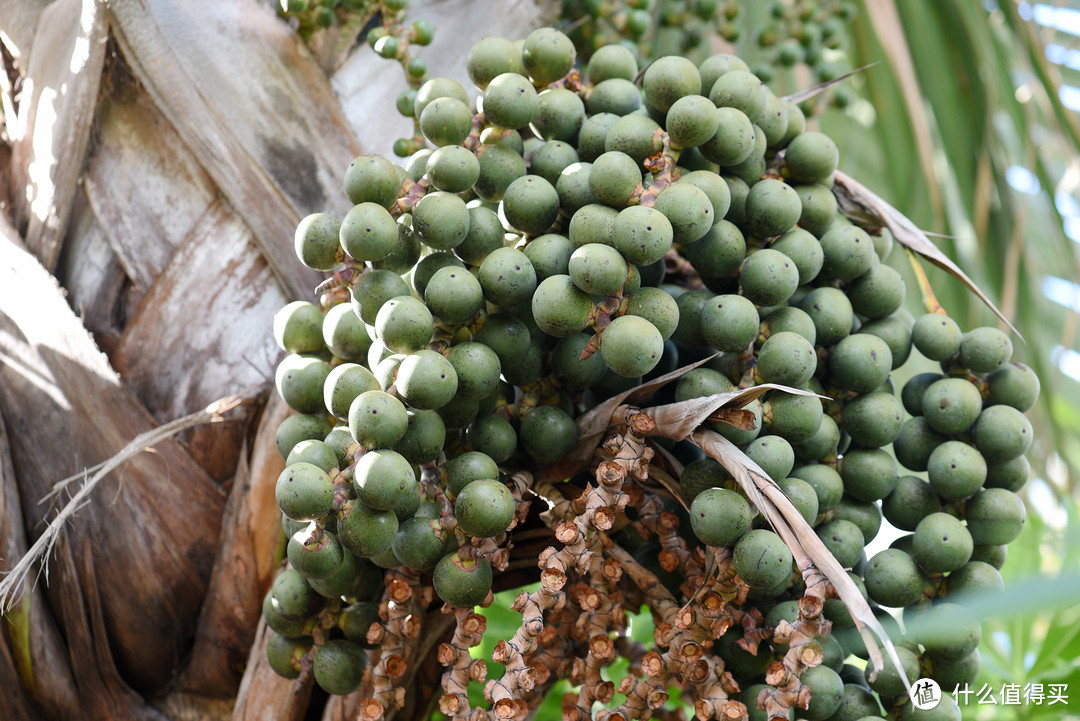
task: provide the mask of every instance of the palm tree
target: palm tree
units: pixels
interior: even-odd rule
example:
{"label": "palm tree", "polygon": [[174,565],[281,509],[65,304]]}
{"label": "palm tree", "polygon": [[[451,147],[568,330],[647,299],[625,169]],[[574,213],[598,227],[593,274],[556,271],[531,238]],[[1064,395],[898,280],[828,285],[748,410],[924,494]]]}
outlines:
{"label": "palm tree", "polygon": [[[291,238],[298,219],[313,211],[346,212],[339,176],[360,151],[390,155],[393,140],[412,131],[393,106],[406,81],[395,66],[327,32],[307,46],[269,3],[254,1],[60,0],[6,4],[0,11],[0,132],[0,464],[0,557],[10,569],[65,507],[63,531],[52,533],[47,577],[21,580],[0,639],[0,717],[5,719],[114,718],[305,718],[322,708],[267,669],[257,633],[260,604],[280,558],[278,517],[271,488],[282,466],[271,439],[286,409],[264,393],[278,355],[269,332],[273,313],[292,298],[309,298],[319,278],[294,262]],[[1032,466],[1053,498],[1076,498],[1077,449],[1075,323],[1078,299],[1075,246],[1062,230],[1075,226],[1080,125],[1062,87],[1077,71],[1053,60],[1069,57],[1067,14],[1045,4],[863,0],[834,62],[854,67],[880,63],[848,80],[856,95],[845,108],[829,108],[811,121],[843,141],[842,167],[925,228],[1025,336],[1016,353],[1045,379]],[[551,2],[415,1],[409,15],[433,20],[440,38],[421,54],[431,67],[462,69],[468,46],[484,34],[514,37],[557,18]],[[945,272],[925,267],[935,298],[965,327],[997,322],[988,309]],[[762,63],[772,57],[755,32],[773,23],[766,3],[743,3],[737,52]],[[775,77],[777,91],[795,91],[816,80],[802,66]],[[898,246],[890,259],[916,288],[920,278]],[[321,713],[330,720],[357,710],[334,701]],[[1045,634],[1027,648],[1054,656]],[[1055,614],[1051,628],[1067,627],[1070,616]],[[363,29],[355,20],[344,37],[352,41]],[[123,466],[100,468],[123,451]],[[178,429],[169,420],[197,414]]]}

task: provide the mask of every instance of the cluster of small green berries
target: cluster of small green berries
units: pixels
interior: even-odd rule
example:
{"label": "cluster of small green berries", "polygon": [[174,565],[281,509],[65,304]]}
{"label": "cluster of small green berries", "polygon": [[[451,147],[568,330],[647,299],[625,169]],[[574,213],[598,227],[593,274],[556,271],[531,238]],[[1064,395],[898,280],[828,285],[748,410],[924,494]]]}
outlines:
{"label": "cluster of small green berries", "polygon": [[[842,73],[842,63],[829,56],[830,50],[837,57],[847,40],[848,27],[858,14],[856,4],[850,0],[799,0],[793,3],[776,1],[769,7],[770,23],[758,31],[755,38],[759,46],[768,51],[762,63],[754,69],[766,82],[770,81],[775,68],[790,68],[801,63],[809,68],[818,82],[828,82]],[[838,85],[830,90],[828,96],[831,103],[838,107],[846,107],[854,99],[854,93],[848,85]]]}
{"label": "cluster of small green berries", "polygon": [[383,4],[376,0],[280,0],[279,12],[283,17],[295,20],[297,32],[306,40],[311,38],[317,31],[345,24],[358,18],[365,20],[377,12]]}
{"label": "cluster of small green berries", "polygon": [[737,20],[740,9],[738,0],[573,0],[564,2],[561,16],[562,24],[584,58],[588,59],[595,50],[610,44],[623,43],[641,57],[656,57],[667,54],[679,54],[691,57],[707,55],[710,41],[716,38],[735,43],[739,35]]}
{"label": "cluster of small green berries", "polygon": [[[492,571],[473,539],[501,538],[514,521],[515,503],[504,477],[560,461],[578,444],[575,419],[602,400],[688,363],[703,363],[641,403],[658,406],[770,383],[810,391],[814,396],[771,390],[745,406],[743,422],[708,421],[773,478],[878,611],[894,627],[883,607],[905,607],[909,614],[999,586],[1005,546],[1023,526],[1023,507],[1014,493],[1026,480],[1031,428],[1023,415],[1040,393],[1034,372],[1012,361],[1008,336],[986,327],[963,334],[947,316],[931,314],[916,320],[904,309],[905,281],[885,260],[893,245],[888,232],[870,234],[839,213],[832,187],[840,153],[834,140],[808,128],[800,106],[774,94],[737,56],[717,53],[697,63],[673,54],[640,68],[632,50],[620,44],[602,46],[581,64],[567,35],[546,27],[517,42],[489,36],[471,48],[466,66],[477,97],[449,78],[431,78],[417,89],[411,109],[425,143],[399,167],[377,155],[358,156],[348,167],[343,186],[354,207],[341,219],[319,212],[299,223],[294,246],[303,264],[334,275],[322,304],[293,302],[275,319],[275,338],[288,354],[277,371],[277,391],[296,412],[278,430],[278,448],[288,465],[277,485],[293,569],[340,614],[379,584],[356,580],[377,566],[432,570],[435,591],[449,606],[471,608],[490,591]],[[786,544],[766,525],[721,465],[690,443],[665,444],[685,467],[678,482],[689,505],[688,543],[732,548],[734,567],[769,626],[795,620],[803,587]],[[909,713],[895,673],[868,683],[844,658],[868,654],[841,602],[828,601],[824,611],[836,633],[821,640],[826,660],[802,678],[813,694],[805,719],[832,719],[843,708]],[[977,671],[977,623],[947,639],[898,635],[909,679],[928,674],[946,686]],[[731,647],[723,656],[740,687],[755,688],[786,649],[765,642],[751,661]],[[942,365],[942,374],[915,376],[897,397],[890,375],[907,361],[913,348]],[[912,534],[871,560],[863,552],[884,521]],[[617,540],[645,557],[657,551],[624,533]],[[309,625],[313,616],[290,612],[282,620]]]}

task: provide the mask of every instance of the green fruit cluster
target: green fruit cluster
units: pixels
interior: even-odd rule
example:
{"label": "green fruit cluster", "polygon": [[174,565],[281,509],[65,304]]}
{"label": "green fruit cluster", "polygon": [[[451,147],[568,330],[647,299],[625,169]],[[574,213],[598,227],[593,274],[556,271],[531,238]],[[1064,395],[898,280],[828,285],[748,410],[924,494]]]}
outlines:
{"label": "green fruit cluster", "polygon": [[[840,152],[832,138],[807,128],[799,106],[776,95],[736,56],[719,54],[697,63],[668,54],[641,71],[633,53],[621,45],[603,46],[582,66],[567,35],[542,28],[519,42],[487,37],[471,49],[467,63],[474,94],[449,78],[432,78],[417,90],[413,112],[428,144],[399,167],[379,156],[361,155],[348,166],[343,186],[354,207],[340,219],[321,213],[303,219],[295,236],[298,258],[313,269],[336,272],[320,303],[292,302],[274,318],[275,339],[286,354],[275,377],[280,396],[297,412],[278,428],[277,447],[287,462],[276,492],[290,534],[289,559],[303,593],[353,605],[378,584],[365,577],[381,566],[431,571],[436,594],[450,606],[468,608],[485,600],[493,570],[473,540],[500,537],[513,525],[518,501],[502,478],[562,461],[579,443],[575,419],[608,397],[691,362],[703,363],[641,403],[645,406],[684,401],[768,383],[805,391],[770,390],[745,406],[749,422],[707,421],[775,481],[875,607],[904,607],[906,615],[999,586],[1005,548],[1024,524],[1024,507],[1015,494],[1027,479],[1032,428],[1024,416],[1040,392],[1036,375],[1012,359],[1009,337],[991,327],[965,332],[941,313],[915,319],[904,309],[905,281],[885,260],[893,245],[887,230],[872,235],[839,212],[832,188]],[[800,598],[802,582],[786,544],[760,518],[720,465],[683,441],[666,448],[686,465],[679,484],[690,510],[682,532],[691,544],[731,548],[734,570],[764,611]],[[830,718],[845,703],[899,704],[904,690],[878,678],[873,697],[863,684],[842,684],[843,658],[867,655],[845,607],[830,600],[824,612],[835,630],[832,661],[806,678],[817,698],[807,718]],[[977,623],[950,637],[900,637],[913,659],[909,677],[966,678],[977,665]],[[914,350],[941,365],[942,373],[915,375],[898,394],[891,376]],[[869,560],[864,551],[884,521],[912,534]],[[319,609],[306,606],[271,628],[288,638],[299,638]],[[744,672],[731,671],[740,685],[757,684],[764,669],[748,661]]]}
{"label": "green fruit cluster", "polygon": [[606,46],[619,43],[632,47],[646,57],[653,55],[678,54],[690,57],[707,55],[710,44],[719,39],[734,43],[740,36],[741,4],[736,0],[564,0],[561,15],[570,36],[586,59]]}
{"label": "green fruit cluster", "polygon": [[[836,53],[847,43],[848,28],[858,13],[857,4],[849,0],[798,0],[789,3],[778,0],[769,4],[769,22],[756,31],[755,40],[764,53],[762,65],[754,70],[770,81],[773,68],[789,68],[801,64],[809,69],[818,82],[828,82],[842,73],[842,66],[835,61]],[[830,89],[830,99],[834,105],[844,107],[854,98],[849,86],[840,85]]]}

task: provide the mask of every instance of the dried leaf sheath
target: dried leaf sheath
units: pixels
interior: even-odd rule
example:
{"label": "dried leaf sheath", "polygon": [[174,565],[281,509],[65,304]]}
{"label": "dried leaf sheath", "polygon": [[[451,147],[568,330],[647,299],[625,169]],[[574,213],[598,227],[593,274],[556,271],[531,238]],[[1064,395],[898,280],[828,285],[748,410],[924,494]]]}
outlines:
{"label": "dried leaf sheath", "polygon": [[1023,337],[1009,320],[967,274],[950,259],[909,219],[859,182],[839,170],[835,172],[834,194],[843,213],[857,223],[870,224],[887,227],[893,234],[897,241],[907,248],[914,251],[959,280],[985,303],[990,310],[1018,336]]}

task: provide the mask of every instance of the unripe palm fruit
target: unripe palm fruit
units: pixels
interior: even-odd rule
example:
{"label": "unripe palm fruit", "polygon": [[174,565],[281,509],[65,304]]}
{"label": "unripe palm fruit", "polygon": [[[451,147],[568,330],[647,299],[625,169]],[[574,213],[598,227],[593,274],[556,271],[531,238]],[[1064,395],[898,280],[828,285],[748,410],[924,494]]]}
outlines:
{"label": "unripe palm fruit", "polygon": [[[530,173],[541,176],[555,187],[558,193],[559,191],[557,183],[563,171],[579,162],[580,158],[574,147],[568,143],[558,140],[551,140],[543,144],[532,152],[529,164]],[[560,193],[560,207],[563,199]]]}
{"label": "unripe palm fruit", "polygon": [[349,409],[349,430],[355,440],[367,450],[388,448],[398,442],[405,433],[408,423],[407,411],[401,401],[391,395],[380,390],[370,390],[359,395],[352,403]]}
{"label": "unripe palm fruit", "polygon": [[[757,372],[762,382],[801,387],[812,378],[817,367],[817,357],[814,347],[803,337],[795,333],[786,331],[773,334],[764,343],[758,353],[757,360]],[[705,319],[703,313],[703,333]]]}
{"label": "unripe palm fruit", "polygon": [[797,227],[804,229],[815,236],[823,235],[837,218],[837,203],[836,198],[831,189],[821,184],[797,185],[795,189],[800,199],[802,208]]}
{"label": "unripe palm fruit", "polygon": [[860,327],[858,332],[877,336],[886,342],[890,349],[892,357],[892,370],[899,368],[905,364],[911,352],[911,332],[909,328],[901,318],[895,314],[865,323]]}
{"label": "unripe palm fruit", "polygon": [[838,674],[823,664],[805,670],[800,678],[802,684],[810,687],[811,693],[811,699],[806,708],[801,715],[809,721],[821,721],[830,717],[839,709],[844,693],[843,683]]}
{"label": "unripe palm fruit", "polygon": [[391,450],[372,450],[364,454],[357,463],[354,478],[358,497],[367,505],[378,510],[393,510],[418,493],[418,486],[414,471],[408,461],[400,454]]}
{"label": "unripe palm fruit", "polygon": [[928,482],[915,476],[899,476],[893,490],[882,502],[883,515],[893,526],[901,530],[913,532],[922,519],[941,510],[940,500]]}
{"label": "unripe palm fruit", "polygon": [[386,550],[392,542],[399,526],[397,517],[393,510],[377,510],[356,499],[347,502],[341,512],[338,528],[338,535],[343,545],[352,553],[362,558],[370,558]]}
{"label": "unripe palm fruit", "polygon": [[1032,444],[1034,432],[1031,423],[1021,412],[1010,406],[1001,405],[987,407],[980,414],[973,427],[974,445],[989,463],[994,463],[1010,461],[1024,454]]}
{"label": "unripe palm fruit", "polygon": [[673,241],[674,231],[671,223],[665,215],[656,208],[644,206],[630,206],[619,212],[615,219],[612,243],[625,258],[628,263],[640,266],[649,265],[663,259]]}
{"label": "unripe palm fruit", "polygon": [[787,146],[785,157],[785,166],[790,176],[795,180],[802,183],[819,183],[828,178],[836,170],[839,159],[839,152],[836,144],[832,139],[820,132],[809,131],[800,134]]}
{"label": "unripe palm fruit", "polygon": [[707,344],[713,348],[727,352],[740,352],[746,350],[757,333],[759,325],[758,311],[753,302],[742,296],[734,295],[720,295],[706,300],[702,306],[700,314],[700,333]]}
{"label": "unripe palm fruit", "polygon": [[514,503],[513,496],[505,485],[495,480],[487,479],[479,479],[471,482],[457,494],[454,509],[459,528],[469,536],[481,538],[494,537],[504,532],[513,520],[514,514]]}
{"label": "unripe palm fruit", "polygon": [[539,28],[526,36],[522,49],[522,64],[525,71],[537,86],[545,86],[561,78],[569,72],[574,63],[576,52],[572,41],[564,33],[552,28]]}
{"label": "unripe palm fruit", "polygon": [[330,308],[323,319],[322,326],[323,339],[327,348],[338,358],[351,361],[365,358],[372,341],[364,323],[354,311],[350,303],[341,303]]}
{"label": "unripe palm fruit", "polygon": [[464,323],[474,318],[483,306],[484,296],[482,286],[475,276],[465,269],[449,266],[440,269],[433,275],[425,289],[425,302],[433,315],[443,322],[450,324]]}
{"label": "unripe palm fruit", "polygon": [[772,433],[784,438],[793,444],[799,444],[811,438],[820,427],[823,411],[820,399],[814,396],[791,394],[780,391],[771,391],[766,400],[762,402],[762,416],[765,427]]}
{"label": "unripe palm fruit", "polygon": [[344,216],[339,229],[339,239],[341,247],[347,255],[357,261],[378,261],[390,255],[398,247],[399,231],[397,223],[386,208],[373,202],[364,202],[356,205]]}
{"label": "unripe palm fruit", "polygon": [[644,286],[628,294],[627,314],[639,316],[646,319],[655,326],[665,340],[671,337],[678,325],[679,311],[677,303],[671,295],[661,288]]}
{"label": "unripe palm fruit", "polygon": [[780,538],[770,530],[756,529],[745,533],[734,546],[734,563],[736,572],[752,589],[772,588],[791,576],[793,558],[791,552]]}
{"label": "unripe palm fruit", "polygon": [[793,188],[782,181],[768,178],[757,183],[751,188],[746,200],[747,223],[752,234],[762,238],[783,234],[793,228],[798,221],[802,211],[802,202]]}
{"label": "unripe palm fruit", "polygon": [[536,235],[546,232],[555,220],[559,210],[559,200],[557,191],[548,181],[537,175],[525,175],[511,182],[506,188],[502,197],[501,210],[510,226],[525,233]]}
{"label": "unripe palm fruit", "polygon": [[520,52],[514,43],[506,38],[491,36],[478,41],[470,48],[466,61],[466,67],[471,81],[481,90],[485,90],[492,79],[503,73],[519,73],[523,71]]}
{"label": "unripe palm fruit", "polygon": [[493,413],[486,413],[478,416],[469,427],[466,434],[467,443],[471,450],[481,452],[489,456],[497,463],[505,462],[512,456],[517,446],[517,435],[512,425],[505,419]]}
{"label": "unripe palm fruit", "polygon": [[958,704],[950,694],[943,693],[939,704],[934,709],[921,710],[910,703],[903,706],[898,721],[961,721],[962,716]]}
{"label": "unripe palm fruit", "polygon": [[433,462],[443,449],[446,437],[446,427],[438,412],[432,410],[412,410],[408,411],[408,424],[405,434],[392,448],[402,454],[410,463],[421,465]]}
{"label": "unripe palm fruit", "polygon": [[666,56],[658,59],[649,65],[645,72],[642,82],[643,91],[648,102],[660,112],[667,113],[677,100],[685,96],[698,94],[701,88],[701,77],[697,68],[691,61],[679,56]]}
{"label": "unripe palm fruit", "polygon": [[895,607],[907,607],[923,597],[923,577],[911,556],[899,549],[885,549],[870,559],[865,572],[865,582],[868,595],[876,602],[884,606]]}
{"label": "unripe palm fruit", "polygon": [[838,469],[844,482],[845,492],[855,499],[866,502],[874,502],[889,495],[894,488],[898,477],[896,462],[889,453],[879,448],[868,449],[864,448],[846,451],[839,464]]}
{"label": "unripe palm fruit", "polygon": [[973,560],[948,575],[946,593],[949,598],[961,598],[966,595],[973,599],[977,595],[986,595],[1003,592],[1004,586],[1001,574],[991,565],[982,561]]}
{"label": "unripe palm fruit", "polygon": [[300,462],[288,466],[282,471],[277,480],[275,493],[278,506],[287,517],[297,521],[311,521],[324,516],[331,511],[333,500],[333,485],[328,475],[320,468],[310,463]]}
{"label": "unripe palm fruit", "polygon": [[632,81],[638,71],[637,62],[633,53],[627,47],[616,44],[602,46],[595,51],[588,62],[586,72],[589,82],[596,84],[610,78],[620,78]]}
{"label": "unripe palm fruit", "polygon": [[981,327],[968,332],[964,336],[959,349],[959,364],[977,374],[986,374],[998,369],[1009,360],[1012,354],[1012,345],[1008,336],[997,328],[989,327]]}
{"label": "unripe palm fruit", "polygon": [[531,306],[533,317],[540,330],[549,335],[558,338],[563,338],[577,334],[587,327],[594,312],[594,305],[590,295],[576,285],[570,275],[553,275],[540,283],[532,297]]}
{"label": "unripe palm fruit", "polygon": [[1004,365],[986,376],[987,388],[987,405],[1007,405],[1025,413],[1035,404],[1040,392],[1040,384],[1037,374],[1024,363],[1015,362]]}
{"label": "unripe palm fruit", "polygon": [[366,637],[367,632],[371,625],[378,622],[378,604],[367,601],[360,601],[351,604],[344,609],[340,618],[338,624],[347,639],[363,646],[367,644]]}
{"label": "unripe palm fruit", "polygon": [[324,347],[321,331],[323,320],[323,312],[315,305],[305,301],[294,301],[281,308],[273,317],[273,335],[278,346],[289,353],[300,354],[317,352]]}
{"label": "unripe palm fruit", "polygon": [[628,154],[618,151],[607,151],[595,159],[589,177],[589,187],[592,194],[598,201],[614,208],[626,207],[633,191],[641,185],[643,169]]}
{"label": "unripe palm fruit", "polygon": [[473,116],[468,104],[452,97],[441,97],[433,100],[425,106],[419,117],[420,129],[426,139],[436,146],[460,145],[466,140],[472,127]]}
{"label": "unripe palm fruit", "polygon": [[308,654],[313,644],[313,639],[308,636],[289,638],[271,630],[268,637],[267,646],[267,659],[272,669],[280,676],[287,679],[295,679],[299,677],[301,669],[301,660]]}
{"label": "unripe palm fruit", "polygon": [[824,261],[824,254],[817,239],[804,229],[796,227],[785,233],[773,243],[770,247],[787,255],[795,264],[799,272],[799,285],[806,285],[815,279],[820,271]]}
{"label": "unripe palm fruit", "polygon": [[302,264],[312,269],[324,272],[332,270],[339,264],[338,251],[340,247],[340,220],[334,216],[326,213],[315,213],[305,217],[298,225],[294,234],[294,249],[298,258]]}
{"label": "unripe palm fruit", "polygon": [[601,349],[605,363],[614,373],[625,378],[631,378],[643,375],[655,368],[663,353],[664,340],[659,331],[646,319],[631,315],[616,317],[603,331]]}
{"label": "unripe palm fruit", "polygon": [[868,234],[860,228],[849,225],[835,225],[820,238],[825,258],[821,274],[827,278],[836,278],[842,280],[851,280],[864,274],[876,260],[873,242]]}
{"label": "unripe palm fruit", "polygon": [[888,345],[880,338],[867,334],[848,335],[837,343],[830,357],[830,381],[837,386],[861,393],[867,393],[873,391],[885,382],[892,368],[892,356]]}
{"label": "unripe palm fruit", "polygon": [[713,136],[700,145],[701,152],[709,160],[725,167],[734,166],[747,160],[753,153],[755,146],[755,129],[750,119],[739,109],[728,107],[719,107],[717,115],[717,129]]}
{"label": "unripe palm fruit", "polygon": [[843,482],[838,472],[830,466],[825,464],[811,464],[797,467],[790,472],[791,476],[803,479],[812,486],[818,498],[819,504],[819,512],[823,513],[836,507],[843,495]]}
{"label": "unripe palm fruit", "polygon": [[815,491],[811,485],[804,480],[794,477],[781,478],[776,483],[792,503],[809,526],[815,525],[818,516],[819,506]]}
{"label": "unripe palm fruit", "polygon": [[411,354],[402,361],[396,376],[396,386],[401,397],[412,407],[423,410],[437,409],[451,400],[457,391],[457,373],[448,359],[435,351],[424,349]]}
{"label": "unripe palm fruit", "polygon": [[479,162],[474,153],[461,146],[454,145],[438,148],[428,158],[426,171],[433,187],[439,190],[456,193],[464,192],[470,189],[479,178]]}
{"label": "unripe palm fruit", "polygon": [[798,287],[799,271],[795,264],[784,254],[770,248],[765,248],[748,255],[743,263],[740,275],[740,283],[744,296],[755,304],[763,306],[773,306],[782,304],[788,300]]}
{"label": "unripe palm fruit", "polygon": [[837,519],[818,526],[815,531],[825,546],[840,564],[843,568],[853,568],[858,562],[863,550],[864,542],[863,535],[858,526],[851,522],[843,519]]}
{"label": "unripe palm fruit", "polygon": [[329,640],[316,648],[312,664],[313,675],[319,686],[328,693],[338,695],[347,695],[358,689],[362,681],[364,670],[367,664],[367,656],[360,645],[345,639]]}
{"label": "unripe palm fruit", "polygon": [[[440,250],[449,250],[461,244],[468,235],[471,216],[464,200],[456,195],[440,191],[426,193],[414,208],[412,214],[413,226],[421,241],[427,246]],[[481,172],[483,172],[483,164],[481,159]]]}
{"label": "unripe palm fruit", "polygon": [[850,335],[855,313],[847,296],[837,288],[825,286],[813,289],[802,299],[800,306],[812,319],[816,332],[816,344],[827,347],[835,344]]}
{"label": "unripe palm fruit", "polygon": [[487,301],[503,308],[513,307],[529,301],[532,297],[537,285],[536,273],[529,258],[521,251],[514,248],[505,247],[493,250],[484,258],[477,273],[477,278]]}
{"label": "unripe palm fruit", "polygon": [[449,462],[446,467],[446,487],[451,498],[455,498],[469,483],[481,479],[497,480],[499,476],[499,470],[497,465],[491,457],[483,453],[475,451],[468,451],[458,456]]}
{"label": "unripe palm fruit", "polygon": [[982,633],[979,619],[963,607],[954,603],[939,603],[934,605],[934,613],[916,623],[909,633],[912,640],[922,645],[927,653],[935,657],[947,659],[958,659],[968,655],[978,646]]}
{"label": "unripe palm fruit", "polygon": [[392,546],[394,554],[401,564],[414,570],[423,571],[432,569],[445,554],[447,541],[449,536],[443,529],[440,520],[414,516],[401,524],[393,540]]}
{"label": "unripe palm fruit", "polygon": [[538,108],[537,93],[532,84],[520,74],[508,72],[497,76],[490,81],[483,95],[482,106],[486,122],[504,128],[517,129],[525,127],[533,120]]}
{"label": "unripe palm fruit", "polygon": [[693,183],[676,182],[661,191],[654,202],[653,208],[662,213],[672,224],[674,242],[691,243],[704,237],[713,225],[715,220],[712,203],[705,191]]}
{"label": "unripe palm fruit", "polygon": [[895,269],[890,266],[879,263],[872,266],[852,283],[848,292],[849,298],[856,313],[868,319],[881,319],[893,313],[903,304],[906,290],[903,278]]}
{"label": "unripe palm fruit", "polygon": [[921,406],[924,417],[933,429],[945,435],[952,435],[962,433],[972,426],[979,417],[982,406],[981,394],[974,385],[961,378],[944,378],[929,385],[924,393]]}
{"label": "unripe palm fruit", "polygon": [[719,126],[720,118],[719,112],[715,105],[705,97],[693,93],[682,97],[675,101],[668,110],[665,125],[673,145],[682,148],[696,147],[710,140],[715,134]]}
{"label": "unripe palm fruit", "polygon": [[311,524],[308,530],[293,535],[289,540],[287,546],[287,554],[290,564],[302,575],[310,580],[326,579],[338,571],[342,565],[344,551],[337,537]]}
{"label": "unripe palm fruit", "polygon": [[324,414],[296,414],[285,418],[279,425],[275,433],[275,446],[283,459],[287,458],[293,447],[301,441],[311,439],[323,439],[331,430],[331,425]]}
{"label": "unripe palm fruit", "polygon": [[683,255],[693,266],[703,279],[726,278],[734,275],[742,264],[746,255],[746,240],[738,227],[728,220],[722,219],[715,223],[701,239],[683,246]]}
{"label": "unripe palm fruit", "polygon": [[975,494],[968,502],[965,508],[965,516],[967,526],[975,543],[983,545],[1006,545],[1018,537],[1026,521],[1026,511],[1023,503],[1016,494],[1001,488],[987,488]]}
{"label": "unripe palm fruit", "polygon": [[555,406],[538,406],[526,413],[521,421],[520,434],[521,444],[528,454],[539,464],[548,464],[553,463],[567,456],[576,447],[578,434],[573,418],[562,409]]}
{"label": "unripe palm fruit", "polygon": [[292,354],[280,361],[275,373],[275,386],[280,397],[292,408],[301,413],[313,413],[325,410],[324,405],[323,392],[325,381],[330,372],[330,365],[320,357]]}
{"label": "unripe palm fruit", "polygon": [[486,558],[472,559],[463,559],[457,551],[444,556],[436,566],[433,575],[433,583],[436,594],[448,605],[455,608],[470,608],[482,602],[491,590],[492,574],[490,564]]}
{"label": "unripe palm fruit", "polygon": [[304,577],[293,568],[283,569],[274,580],[269,593],[269,599],[275,613],[285,620],[292,621],[304,621],[320,610],[325,604],[325,599],[318,594]]}
{"label": "unripe palm fruit", "polygon": [[692,501],[701,493],[708,489],[721,487],[732,478],[727,470],[715,460],[705,457],[693,461],[685,466],[679,480],[681,493],[686,500]]}
{"label": "unripe palm fruit", "polygon": [[945,513],[937,512],[930,514],[921,520],[915,529],[912,544],[912,556],[921,568],[928,573],[933,574],[953,571],[968,563],[974,546],[972,536],[962,522],[954,516]]}
{"label": "unripe palm fruit", "polygon": [[542,235],[530,240],[523,250],[533,266],[539,283],[555,275],[567,275],[569,258],[573,251],[574,247],[567,236],[552,233]]}
{"label": "unripe palm fruit", "polygon": [[575,143],[587,115],[584,103],[578,94],[566,88],[549,88],[540,92],[537,99],[538,103],[537,112],[529,128],[535,136],[547,142],[555,140],[570,143]]}
{"label": "unripe palm fruit", "polygon": [[903,413],[902,403],[894,394],[879,391],[860,395],[846,404],[843,409],[843,426],[854,442],[866,448],[879,448],[893,442],[901,432]]}
{"label": "unripe palm fruit", "polygon": [[764,112],[767,102],[767,89],[758,77],[747,71],[743,70],[733,69],[719,76],[712,86],[708,93],[708,97],[719,108],[729,107],[738,109],[751,119],[757,118]]}
{"label": "unripe palm fruit", "polygon": [[377,314],[382,305],[391,298],[410,294],[409,284],[397,274],[387,270],[373,269],[364,274],[357,283],[350,290],[353,311],[368,325],[374,325]]}
{"label": "unripe palm fruit", "polygon": [[480,168],[480,175],[472,190],[482,199],[494,202],[501,200],[507,187],[516,179],[526,175],[526,166],[522,155],[509,147],[493,145],[481,145],[477,152]]}
{"label": "unripe palm fruit", "polygon": [[[886,662],[878,672],[876,679],[869,684],[871,689],[883,696],[892,697],[901,697],[909,692],[900,675],[892,663]],[[901,665],[909,681],[919,678],[920,672],[919,658],[913,651],[906,647],[897,644],[896,651]]]}
{"label": "unripe palm fruit", "polygon": [[699,540],[707,545],[724,548],[732,546],[749,530],[752,517],[752,512],[746,500],[736,492],[722,488],[708,488],[697,494],[691,502],[690,517],[693,530]]}
{"label": "unripe palm fruit", "polygon": [[311,464],[316,466],[329,475],[334,468],[339,466],[339,460],[335,450],[325,442],[311,439],[296,444],[286,459],[286,467],[302,462]]}
{"label": "unripe palm fruit", "polygon": [[968,497],[977,492],[987,477],[987,462],[975,448],[961,441],[946,441],[933,450],[927,462],[927,470],[929,481],[935,492],[943,499],[956,500]]}
{"label": "unripe palm fruit", "polygon": [[395,167],[388,159],[376,154],[365,154],[357,157],[349,164],[344,176],[344,187],[346,194],[354,205],[369,202],[387,208],[397,200],[402,184]]}
{"label": "unripe palm fruit", "polygon": [[487,397],[497,389],[501,369],[501,365],[497,354],[490,348],[482,343],[472,342],[464,342],[450,348],[446,357],[454,368],[458,379],[456,395],[465,399],[478,400]]}
{"label": "unripe palm fruit", "polygon": [[912,342],[919,351],[927,358],[934,361],[944,361],[956,354],[960,347],[963,335],[959,327],[953,319],[945,315],[934,313],[928,313],[918,318],[912,329]]}
{"label": "unripe palm fruit", "polygon": [[641,92],[631,80],[619,78],[611,78],[596,84],[586,99],[586,107],[589,114],[609,113],[621,117],[628,115],[638,109],[642,103]]}

